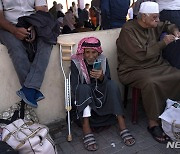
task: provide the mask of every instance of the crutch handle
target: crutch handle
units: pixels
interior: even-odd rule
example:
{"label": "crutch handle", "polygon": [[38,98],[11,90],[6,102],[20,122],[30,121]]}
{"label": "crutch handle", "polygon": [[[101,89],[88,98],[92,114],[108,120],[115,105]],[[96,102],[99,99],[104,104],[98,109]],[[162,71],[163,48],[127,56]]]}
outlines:
{"label": "crutch handle", "polygon": [[62,46],[71,46],[76,44],[73,42],[68,42],[70,43],[58,41],[56,42],[58,43]]}

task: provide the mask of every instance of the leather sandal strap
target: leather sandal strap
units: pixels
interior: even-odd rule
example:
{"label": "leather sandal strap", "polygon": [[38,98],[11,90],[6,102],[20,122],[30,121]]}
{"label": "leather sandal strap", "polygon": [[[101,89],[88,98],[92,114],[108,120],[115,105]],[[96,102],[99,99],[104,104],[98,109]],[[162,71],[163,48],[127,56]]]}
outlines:
{"label": "leather sandal strap", "polygon": [[[121,137],[124,142],[127,146],[130,146],[134,144],[135,143],[135,139],[131,133],[130,133],[128,129],[125,129],[121,131],[120,134]],[[132,143],[127,144],[126,142],[131,139],[132,139],[133,139]]]}
{"label": "leather sandal strap", "polygon": [[163,137],[163,131],[161,127],[159,126],[155,126],[151,128],[149,128],[149,129],[152,134],[157,137]]}
{"label": "leather sandal strap", "polygon": [[95,142],[97,141],[91,141],[93,142],[90,142],[86,145],[89,146],[97,143]]}
{"label": "leather sandal strap", "polygon": [[91,142],[91,141],[95,141],[95,139],[91,137],[91,138],[84,139],[84,143]]}
{"label": "leather sandal strap", "polygon": [[85,135],[83,139],[84,145],[87,149],[88,146],[94,145],[92,144],[96,144],[96,141],[93,134],[88,134],[86,135]]}
{"label": "leather sandal strap", "polygon": [[125,134],[130,134],[129,130],[127,129],[125,129],[120,132],[120,136],[123,136]]}
{"label": "leather sandal strap", "polygon": [[91,134],[86,134],[83,139],[90,137],[94,137],[94,134],[90,133]]}
{"label": "leather sandal strap", "polygon": [[120,134],[127,132],[129,132],[129,130],[127,129],[122,129],[124,130],[120,131]]}

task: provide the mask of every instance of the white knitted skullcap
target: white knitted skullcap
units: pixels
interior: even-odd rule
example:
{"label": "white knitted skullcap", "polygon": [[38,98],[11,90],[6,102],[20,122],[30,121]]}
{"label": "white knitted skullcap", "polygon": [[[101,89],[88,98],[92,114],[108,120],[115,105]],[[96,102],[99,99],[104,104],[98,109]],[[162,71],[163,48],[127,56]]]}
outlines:
{"label": "white knitted skullcap", "polygon": [[141,3],[139,11],[139,13],[151,13],[149,14],[154,13],[159,13],[159,7],[158,3],[149,1],[147,1],[142,3]]}

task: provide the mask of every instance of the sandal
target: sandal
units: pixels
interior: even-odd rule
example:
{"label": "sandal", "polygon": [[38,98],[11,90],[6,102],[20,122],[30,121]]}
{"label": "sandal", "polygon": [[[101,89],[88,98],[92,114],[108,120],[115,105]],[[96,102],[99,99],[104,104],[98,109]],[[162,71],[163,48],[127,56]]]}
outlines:
{"label": "sandal", "polygon": [[132,134],[131,135],[128,129],[125,129],[121,131],[120,134],[121,137],[123,141],[126,146],[131,146],[135,144],[135,139]]}
{"label": "sandal", "polygon": [[83,139],[84,146],[86,150],[91,151],[95,151],[99,148],[98,147],[96,143],[96,141],[93,134],[90,133],[90,134],[85,135]]}
{"label": "sandal", "polygon": [[159,126],[154,126],[150,128],[148,127],[147,126],[148,131],[157,142],[162,143],[166,143],[171,140],[170,139],[164,132],[163,129]]}

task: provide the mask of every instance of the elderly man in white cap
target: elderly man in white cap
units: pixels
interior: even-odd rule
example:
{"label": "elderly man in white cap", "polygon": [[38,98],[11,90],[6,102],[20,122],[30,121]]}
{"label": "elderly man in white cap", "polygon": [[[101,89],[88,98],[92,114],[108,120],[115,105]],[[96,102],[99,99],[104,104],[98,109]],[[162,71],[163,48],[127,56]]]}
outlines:
{"label": "elderly man in white cap", "polygon": [[[169,139],[164,133],[160,125],[159,116],[163,111],[165,106],[165,102],[168,97],[174,100],[180,100],[180,70],[177,69],[171,66],[167,61],[163,59],[161,53],[163,48],[171,42],[175,40],[176,37],[179,37],[179,32],[178,28],[174,25],[167,22],[163,23],[159,22],[159,8],[157,2],[142,2],[140,8],[139,13],[137,19],[129,21],[123,26],[118,39],[117,38],[118,58],[118,75],[120,80],[123,84],[138,88],[141,90],[142,97],[143,103],[148,119],[148,130],[151,134],[155,140],[161,143],[166,143]],[[160,34],[165,31],[169,33],[160,41]]]}
{"label": "elderly man in white cap", "polygon": [[156,2],[156,0],[137,0],[135,3],[134,7],[133,8],[133,17],[134,19],[137,15],[139,11],[141,3],[148,1]]}

